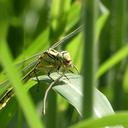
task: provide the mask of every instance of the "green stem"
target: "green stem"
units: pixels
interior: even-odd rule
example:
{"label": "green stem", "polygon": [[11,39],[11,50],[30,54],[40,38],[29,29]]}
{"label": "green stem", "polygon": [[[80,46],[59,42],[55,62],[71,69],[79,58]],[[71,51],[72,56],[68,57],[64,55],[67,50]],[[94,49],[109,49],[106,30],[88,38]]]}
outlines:
{"label": "green stem", "polygon": [[93,110],[93,88],[95,84],[94,77],[94,73],[95,73],[94,69],[95,69],[94,55],[95,47],[94,49],[96,42],[95,30],[96,20],[96,1],[94,0],[86,0],[86,3],[84,0],[83,3],[83,21],[85,25],[84,32],[84,46],[83,63],[82,73],[83,75],[83,85],[84,83],[83,90],[84,97],[83,100],[83,116],[84,118],[88,118],[92,116]]}
{"label": "green stem", "polygon": [[48,104],[46,114],[46,127],[49,128],[56,128],[56,123],[57,119],[56,121],[57,113],[57,97],[55,93],[54,91],[53,93],[52,89],[50,93],[49,92],[49,97],[47,101],[48,101]]}
{"label": "green stem", "polygon": [[[123,46],[125,33],[124,29],[125,27],[124,21],[125,17],[125,10],[126,4],[126,0],[113,0],[111,10],[112,14],[111,12],[111,20],[112,24],[111,29],[112,27],[111,32],[111,44],[113,49],[112,49],[113,51],[111,52],[116,52]],[[123,65],[125,64],[121,62],[119,64],[115,66],[113,70],[114,74],[113,83],[114,87],[113,85],[114,93],[114,105],[115,109],[122,109],[124,105],[123,104],[123,99],[124,101],[123,96],[124,96],[123,85],[123,73],[126,68],[127,67]]]}

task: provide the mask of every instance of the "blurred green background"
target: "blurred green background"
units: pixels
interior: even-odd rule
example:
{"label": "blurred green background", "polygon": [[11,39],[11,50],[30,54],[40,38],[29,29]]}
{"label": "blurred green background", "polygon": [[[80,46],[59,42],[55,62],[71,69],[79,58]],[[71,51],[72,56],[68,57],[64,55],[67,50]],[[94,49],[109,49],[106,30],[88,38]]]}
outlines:
{"label": "blurred green background", "polygon": [[[0,43],[7,42],[15,63],[19,62],[41,51],[47,50],[50,46],[77,28],[83,23],[82,20],[83,17],[82,12],[82,1],[78,0],[12,0],[0,0]],[[124,110],[128,110],[128,51],[127,53],[128,47],[128,0],[97,0],[97,8],[96,31],[96,51],[95,55],[96,63],[96,72],[101,71],[98,77],[97,83],[97,87],[102,93],[106,95],[112,106],[115,111]],[[53,91],[49,94],[53,98],[49,98],[48,103],[49,101],[49,113],[54,113],[50,115],[46,115],[43,119],[43,124],[49,128],[55,128],[53,127],[63,128],[67,127],[81,120],[81,118],[74,108],[69,104],[60,96],[56,95]],[[0,128],[7,127],[12,128],[25,128],[29,126],[25,119],[24,115],[15,98],[13,98],[9,104],[0,114]],[[79,33],[74,36],[69,40],[65,42],[58,47],[59,50],[65,50],[69,51],[72,57],[74,63],[78,68],[80,72],[83,70],[83,63],[82,59],[84,55],[83,53],[84,49],[83,44],[83,34]],[[35,86],[30,89],[31,96],[33,94],[33,101],[35,102],[37,110],[39,110],[40,116],[42,116],[41,110],[44,93],[47,86],[43,87],[39,87]],[[4,79],[1,74],[0,81],[1,83]],[[52,121],[53,118],[57,118],[56,122]],[[54,126],[49,125],[51,121]],[[114,54],[117,57],[112,58]],[[105,69],[102,71],[102,65]],[[3,71],[1,66],[0,70]],[[106,68],[104,65],[106,63]]]}

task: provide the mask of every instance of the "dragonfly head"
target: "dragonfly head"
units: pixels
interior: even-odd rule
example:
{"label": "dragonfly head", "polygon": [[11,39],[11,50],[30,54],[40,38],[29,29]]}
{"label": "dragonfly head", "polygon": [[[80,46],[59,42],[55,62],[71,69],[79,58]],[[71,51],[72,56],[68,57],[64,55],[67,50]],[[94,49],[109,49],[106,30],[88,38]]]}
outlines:
{"label": "dragonfly head", "polygon": [[78,73],[79,73],[79,72],[77,68],[72,62],[72,60],[69,52],[65,51],[63,51],[62,50],[61,55],[63,61],[64,67],[69,68],[73,67]]}
{"label": "dragonfly head", "polygon": [[63,51],[61,52],[62,56],[63,63],[65,67],[70,67],[68,68],[72,67],[72,60],[70,55],[69,52],[65,51]]}

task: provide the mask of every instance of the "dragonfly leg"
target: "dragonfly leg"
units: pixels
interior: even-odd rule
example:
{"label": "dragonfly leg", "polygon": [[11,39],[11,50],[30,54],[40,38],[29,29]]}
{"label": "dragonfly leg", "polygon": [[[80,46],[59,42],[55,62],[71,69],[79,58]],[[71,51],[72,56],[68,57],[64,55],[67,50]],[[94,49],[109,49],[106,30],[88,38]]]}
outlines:
{"label": "dragonfly leg", "polygon": [[52,73],[48,72],[48,77],[53,81],[55,80],[50,76],[51,74]]}
{"label": "dragonfly leg", "polygon": [[39,80],[36,72],[37,72],[37,69],[35,68],[34,70],[35,76],[39,85],[40,82]]}
{"label": "dragonfly leg", "polygon": [[72,70],[69,70],[69,72],[74,73]]}
{"label": "dragonfly leg", "polygon": [[57,73],[61,75],[63,74],[64,77],[68,80],[69,80],[67,76],[66,77],[65,72],[61,73],[59,69],[60,69],[60,65],[57,69]]}
{"label": "dragonfly leg", "polygon": [[35,76],[38,84],[37,85],[37,91],[39,91],[39,86],[40,82],[37,75],[37,68],[35,68],[34,71]]}
{"label": "dragonfly leg", "polygon": [[68,80],[70,79],[64,74],[64,77]]}
{"label": "dragonfly leg", "polygon": [[59,71],[58,69],[57,73],[64,76],[68,81],[70,79],[66,76],[65,72],[61,73]]}

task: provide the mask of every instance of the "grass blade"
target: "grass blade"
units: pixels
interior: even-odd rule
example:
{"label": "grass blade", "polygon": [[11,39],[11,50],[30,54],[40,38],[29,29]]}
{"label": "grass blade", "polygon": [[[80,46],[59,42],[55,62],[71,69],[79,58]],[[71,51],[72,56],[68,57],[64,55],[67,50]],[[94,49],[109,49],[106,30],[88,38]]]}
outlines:
{"label": "grass blade", "polygon": [[11,83],[15,90],[16,95],[20,105],[21,105],[23,111],[25,116],[28,123],[31,128],[41,128],[43,127],[41,123],[41,121],[37,115],[35,110],[34,107],[34,106],[28,94],[23,87],[23,85],[20,80],[20,76],[17,71],[13,64],[12,63],[11,54],[10,56],[9,50],[5,42],[1,42],[0,49],[0,53],[1,57],[0,55],[1,64],[3,65],[3,69],[4,68],[7,75]]}
{"label": "grass blade", "polygon": [[126,57],[128,57],[128,46],[127,45],[122,48],[110,58],[105,62],[102,64],[96,75],[97,79],[98,78],[111,68],[118,63],[123,59]]}

